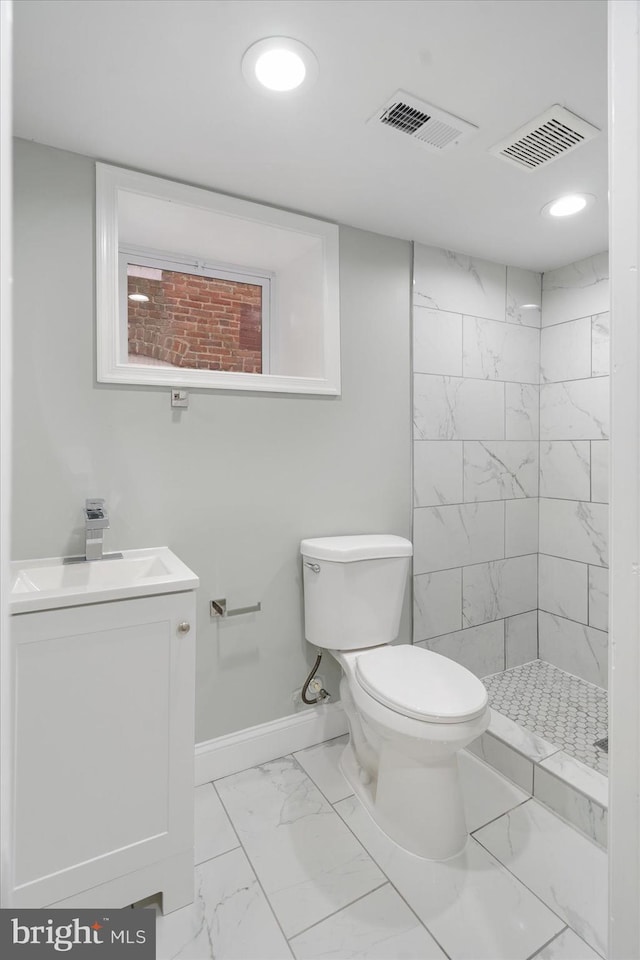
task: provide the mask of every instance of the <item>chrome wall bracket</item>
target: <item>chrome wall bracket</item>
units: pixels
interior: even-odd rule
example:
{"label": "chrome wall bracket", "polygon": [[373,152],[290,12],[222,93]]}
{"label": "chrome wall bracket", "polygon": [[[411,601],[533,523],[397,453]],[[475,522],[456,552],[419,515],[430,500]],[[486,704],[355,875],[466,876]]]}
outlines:
{"label": "chrome wall bracket", "polygon": [[226,598],[215,599],[210,601],[210,614],[212,618],[223,618],[237,616],[261,611],[261,602],[253,605],[237,608],[231,610],[227,609],[227,602]]}

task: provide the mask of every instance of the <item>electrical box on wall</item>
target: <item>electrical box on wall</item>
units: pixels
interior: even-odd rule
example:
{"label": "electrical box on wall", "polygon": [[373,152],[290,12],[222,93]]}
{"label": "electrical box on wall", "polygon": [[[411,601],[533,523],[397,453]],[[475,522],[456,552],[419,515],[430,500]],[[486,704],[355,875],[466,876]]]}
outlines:
{"label": "electrical box on wall", "polygon": [[177,388],[171,388],[171,407],[188,408],[189,402],[188,391]]}

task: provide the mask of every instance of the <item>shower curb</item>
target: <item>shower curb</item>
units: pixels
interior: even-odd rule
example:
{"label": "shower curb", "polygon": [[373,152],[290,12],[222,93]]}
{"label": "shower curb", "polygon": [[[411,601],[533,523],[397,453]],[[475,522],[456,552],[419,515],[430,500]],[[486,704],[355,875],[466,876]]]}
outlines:
{"label": "shower curb", "polygon": [[567,754],[557,746],[525,730],[516,723],[492,708],[492,718],[488,731],[466,748],[496,769],[530,795],[549,808],[600,846],[607,849],[608,794],[608,778]]}

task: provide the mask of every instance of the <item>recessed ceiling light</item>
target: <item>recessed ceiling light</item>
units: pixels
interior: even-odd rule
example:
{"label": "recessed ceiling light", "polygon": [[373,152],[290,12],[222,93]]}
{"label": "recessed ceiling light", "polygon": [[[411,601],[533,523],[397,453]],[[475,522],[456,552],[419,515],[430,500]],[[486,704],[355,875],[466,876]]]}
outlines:
{"label": "recessed ceiling light", "polygon": [[568,194],[548,203],[543,207],[541,212],[543,215],[555,218],[560,218],[573,215],[583,210],[595,201],[595,196],[588,194]]}
{"label": "recessed ceiling light", "polygon": [[520,304],[520,309],[523,310],[537,310],[541,309],[539,304],[531,303]]}
{"label": "recessed ceiling light", "polygon": [[128,295],[128,299],[135,302],[147,302],[150,300],[149,296],[142,294],[134,294],[136,293]]}
{"label": "recessed ceiling light", "polygon": [[280,95],[290,93],[298,89],[303,83],[308,84],[317,78],[318,65],[314,54],[306,45],[292,38],[280,37],[271,37],[256,42],[245,52],[242,62],[242,68],[245,79],[253,88],[261,91]]}

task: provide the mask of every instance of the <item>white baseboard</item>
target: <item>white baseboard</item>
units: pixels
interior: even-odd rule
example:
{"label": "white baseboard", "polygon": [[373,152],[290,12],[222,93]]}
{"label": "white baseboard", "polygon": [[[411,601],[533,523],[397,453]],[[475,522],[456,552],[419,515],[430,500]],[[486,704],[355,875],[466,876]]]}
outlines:
{"label": "white baseboard", "polygon": [[195,786],[239,772],[252,766],[273,760],[287,754],[339,736],[347,732],[346,717],[339,702],[314,707],[297,714],[255,726],[224,736],[195,744]]}

